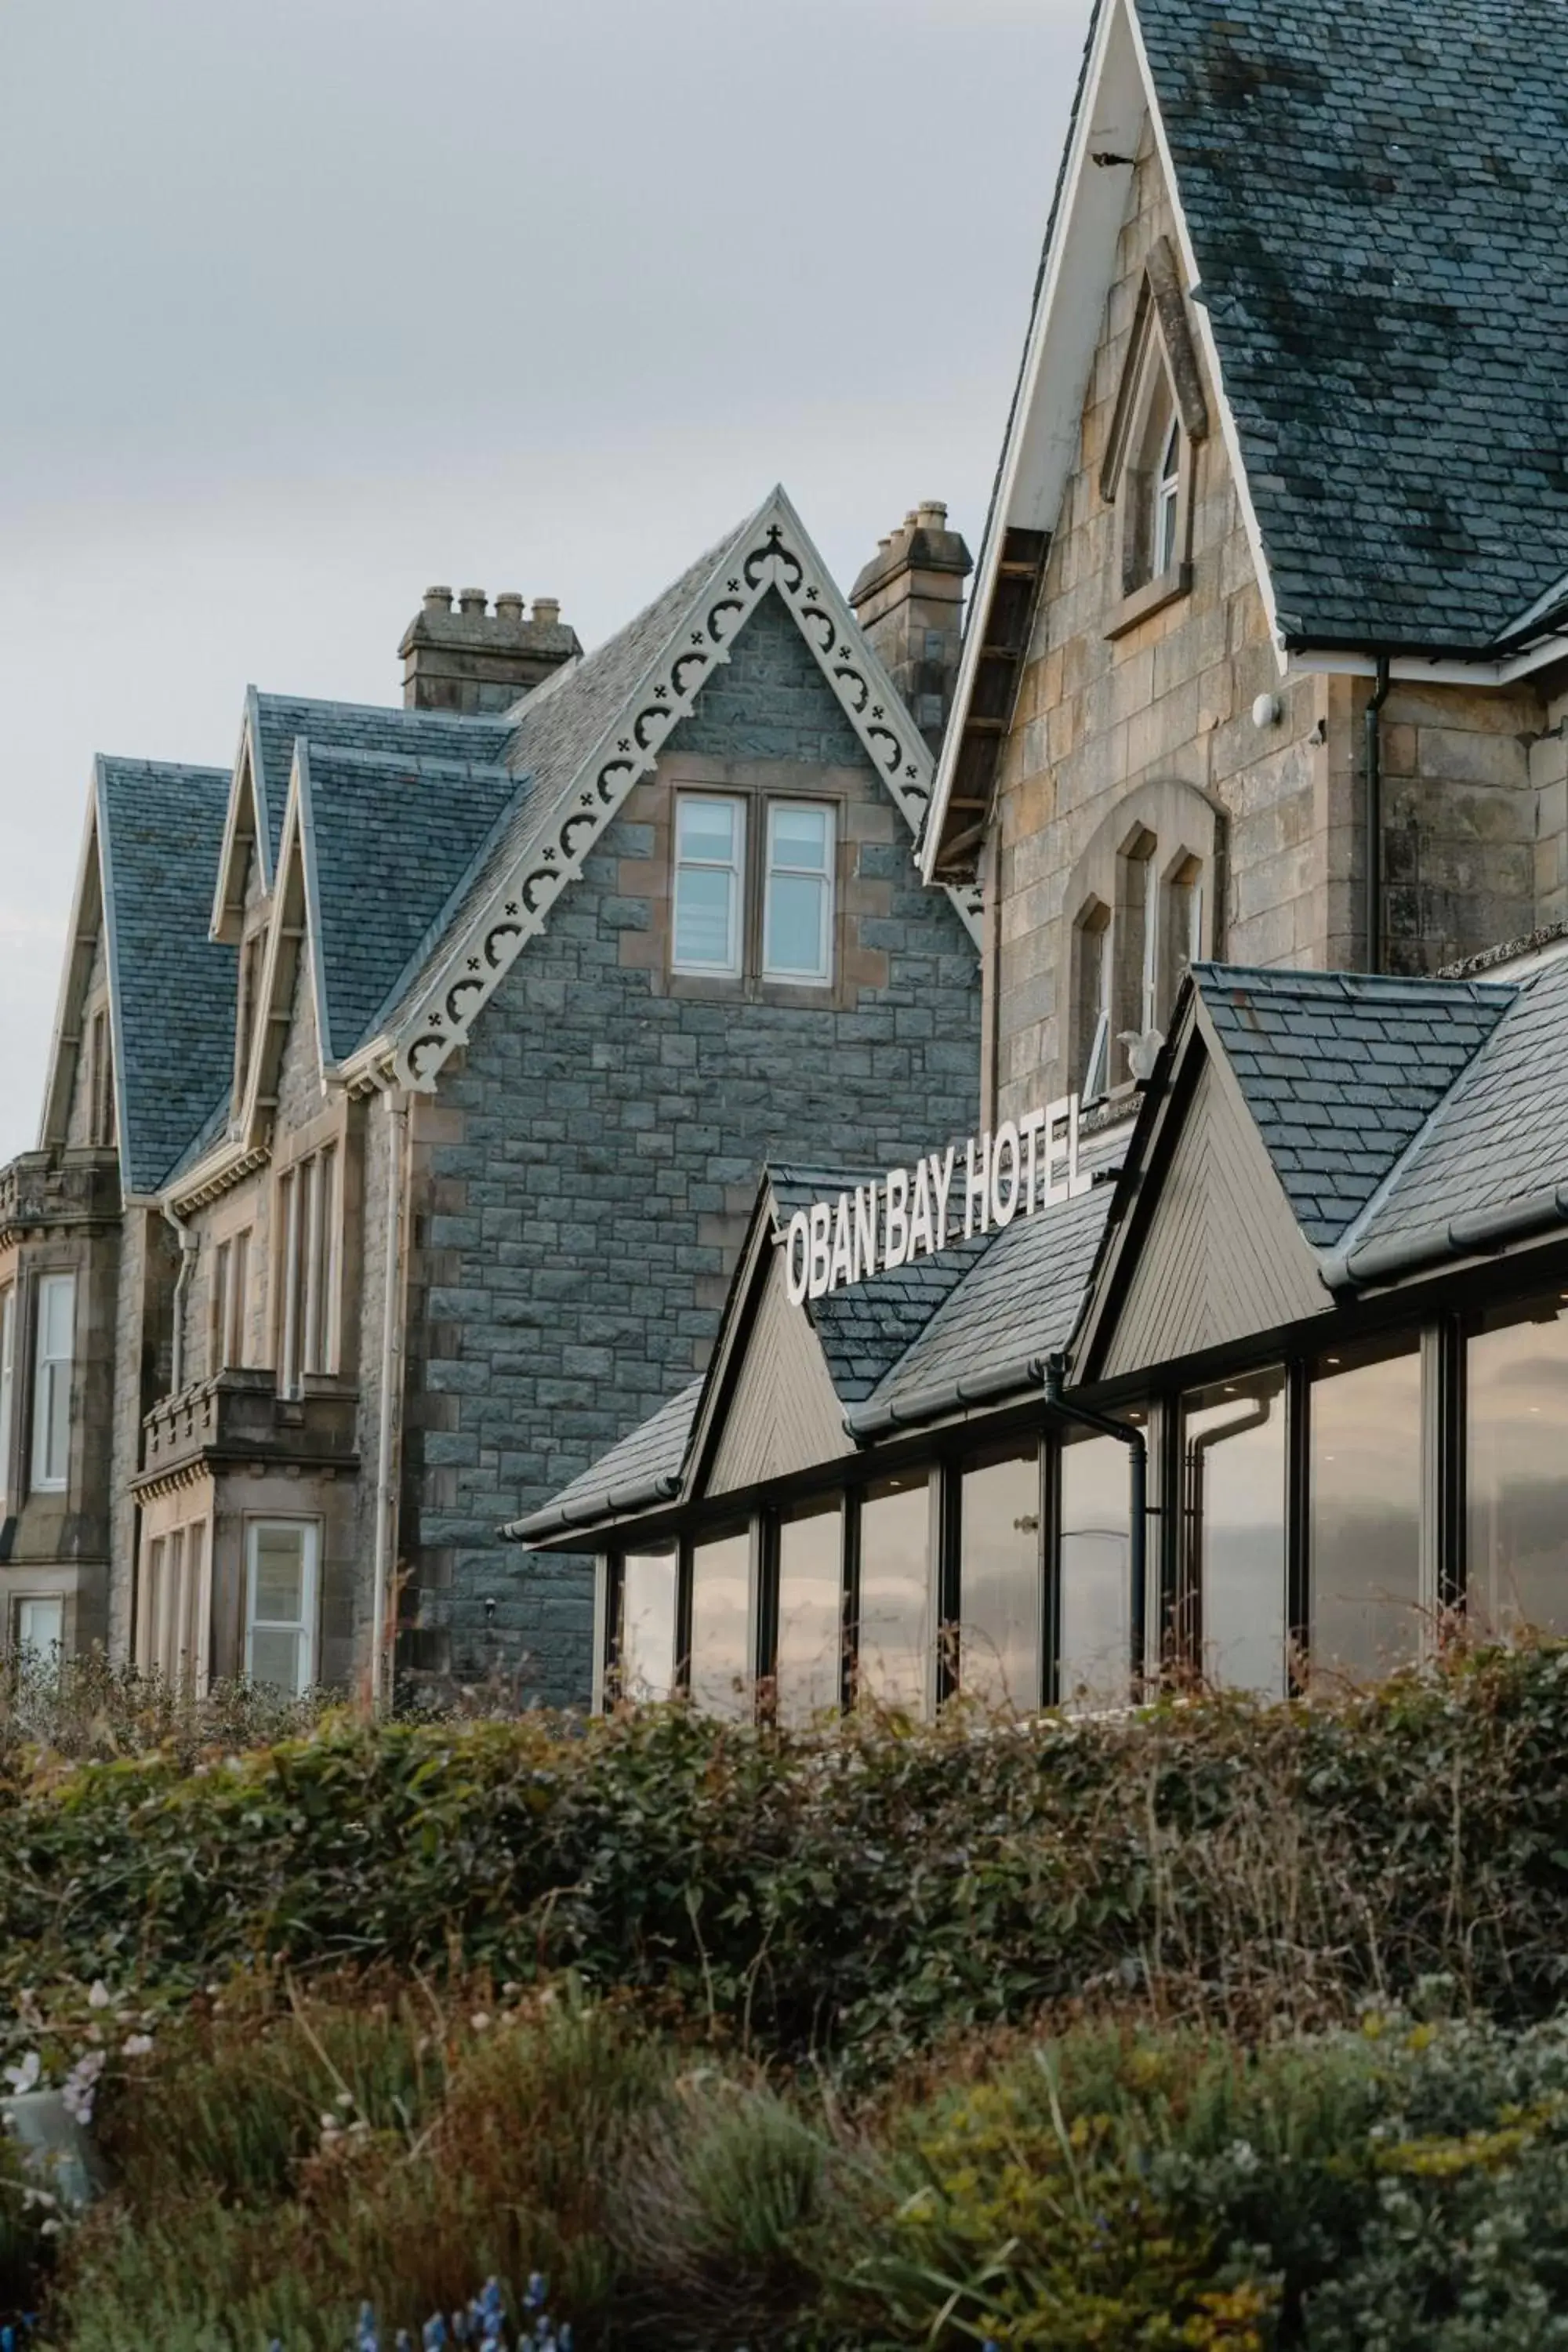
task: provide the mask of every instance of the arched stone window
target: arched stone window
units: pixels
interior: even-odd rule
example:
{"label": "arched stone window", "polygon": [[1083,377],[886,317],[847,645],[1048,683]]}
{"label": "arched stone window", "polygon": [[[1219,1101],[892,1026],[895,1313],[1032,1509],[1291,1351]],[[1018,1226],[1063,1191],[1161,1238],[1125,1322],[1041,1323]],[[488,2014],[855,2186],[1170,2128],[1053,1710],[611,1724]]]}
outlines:
{"label": "arched stone window", "polygon": [[1065,903],[1073,912],[1062,971],[1068,1087],[1090,1102],[1114,1095],[1150,1075],[1189,963],[1218,953],[1224,814],[1195,787],[1173,780],[1141,785],[1124,796],[1101,822],[1071,872]]}
{"label": "arched stone window", "polygon": [[1118,635],[1188,589],[1196,448],[1208,432],[1207,410],[1174,252],[1167,238],[1160,238],[1149,257],[1102,466],[1100,491],[1116,510],[1118,606],[1110,618],[1110,634]]}

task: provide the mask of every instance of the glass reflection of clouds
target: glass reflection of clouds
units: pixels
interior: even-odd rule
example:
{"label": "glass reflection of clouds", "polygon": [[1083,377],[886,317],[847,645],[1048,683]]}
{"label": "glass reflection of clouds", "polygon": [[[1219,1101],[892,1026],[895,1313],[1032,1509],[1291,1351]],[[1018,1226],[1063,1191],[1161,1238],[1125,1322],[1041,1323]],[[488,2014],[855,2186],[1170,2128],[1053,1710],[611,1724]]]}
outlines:
{"label": "glass reflection of clouds", "polygon": [[877,1703],[919,1717],[928,1712],[933,1653],[930,1542],[930,1486],[925,1472],[888,1480],[867,1489],[861,1507],[858,1672],[858,1688]]}
{"label": "glass reflection of clouds", "polygon": [[1284,1691],[1287,1627],[1285,1474],[1285,1375],[1279,1369],[1195,1391],[1184,1402],[1183,1418],[1186,1587],[1195,1599],[1204,1673],[1219,1685],[1273,1697]]}
{"label": "glass reflection of clouds", "polygon": [[1311,1659],[1314,1669],[1363,1679],[1384,1675],[1417,1654],[1420,1640],[1422,1366],[1418,1346],[1405,1341],[1396,1353],[1354,1359],[1349,1350],[1326,1360],[1312,1388],[1310,1487]]}
{"label": "glass reflection of clouds", "polygon": [[750,1637],[751,1538],[748,1529],[740,1530],[692,1546],[690,1696],[695,1706],[708,1713],[732,1720],[747,1719],[752,1713]]}
{"label": "glass reflection of clouds", "polygon": [[1129,1475],[1126,1447],[1112,1437],[1093,1436],[1065,1443],[1061,1453],[1058,1659],[1058,1692],[1063,1706],[1096,1707],[1125,1703],[1128,1696],[1131,1631]]}
{"label": "glass reflection of clouds", "polygon": [[674,1545],[666,1548],[626,1556],[622,1577],[619,1675],[622,1695],[630,1701],[653,1702],[669,1698],[674,1684],[677,1612],[678,1554]]}
{"label": "glass reflection of clouds", "polygon": [[1026,1453],[973,1465],[963,1477],[960,1584],[960,1682],[964,1693],[990,1706],[1028,1712],[1039,1704],[1040,1661],[1039,1631],[1041,1580],[1039,1454],[1034,1447]]}
{"label": "glass reflection of clouds", "polygon": [[1568,1318],[1560,1298],[1492,1318],[1468,1339],[1467,1371],[1468,1536],[1468,1606],[1472,1620],[1482,1633],[1503,1633],[1524,1623],[1560,1633],[1568,1622]]}
{"label": "glass reflection of clouds", "polygon": [[784,1724],[804,1725],[839,1706],[841,1690],[843,1569],[841,1513],[837,1503],[786,1517],[780,1524],[778,1621],[775,1672],[777,1716]]}

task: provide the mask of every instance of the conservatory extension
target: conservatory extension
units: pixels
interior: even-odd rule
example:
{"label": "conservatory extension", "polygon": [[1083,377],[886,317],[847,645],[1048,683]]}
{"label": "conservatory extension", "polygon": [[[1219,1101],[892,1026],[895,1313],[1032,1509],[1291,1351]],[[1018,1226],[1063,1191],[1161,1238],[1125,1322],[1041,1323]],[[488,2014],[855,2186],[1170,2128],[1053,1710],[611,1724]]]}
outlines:
{"label": "conservatory extension", "polygon": [[684,1694],[712,1713],[805,1723],[863,1699],[921,1717],[962,1693],[990,1706],[1113,1706],[1184,1676],[1277,1696],[1323,1677],[1369,1679],[1415,1658],[1461,1616],[1484,1636],[1529,1625],[1568,1632],[1568,959],[1495,981],[1415,981],[1197,966],[1135,1119],[1083,1144],[1088,1185],[1040,1213],[796,1303],[784,1242],[797,1213],[863,1181],[864,1171],[774,1171],[764,1182],[710,1370],[541,1512],[508,1531],[536,1548],[599,1554],[596,1703]]}

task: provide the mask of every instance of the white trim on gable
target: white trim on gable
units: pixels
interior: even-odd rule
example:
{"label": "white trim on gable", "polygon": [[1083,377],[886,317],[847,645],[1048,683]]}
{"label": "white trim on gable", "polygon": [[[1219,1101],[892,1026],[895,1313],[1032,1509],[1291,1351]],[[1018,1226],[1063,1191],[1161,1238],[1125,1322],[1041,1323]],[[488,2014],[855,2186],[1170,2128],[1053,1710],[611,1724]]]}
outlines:
{"label": "white trim on gable", "polygon": [[[258,690],[252,684],[246,688],[245,709],[235,761],[216,877],[208,938],[215,941],[237,941],[243,919],[244,876],[235,871],[243,843],[252,840],[259,866],[262,890],[269,894],[273,885],[266,776],[260,752]],[[249,824],[244,823],[243,813],[246,801],[249,802]]]}
{"label": "white trim on gable", "polygon": [[1271,633],[1275,630],[1275,602],[1212,331],[1198,289],[1199,273],[1132,0],[1101,0],[1070,131],[1058,204],[1037,291],[1018,385],[972,593],[959,675],[922,844],[922,873],[932,879],[1006,535],[1012,529],[1053,533],[1080,444],[1083,411],[1113,274],[1135,156],[1146,116],[1152,124],[1175,223],[1180,257],[1231,465]]}
{"label": "white trim on gable", "polygon": [[[542,816],[541,827],[479,907],[451,934],[430,982],[395,1029],[354,1055],[342,1075],[351,1077],[393,1055],[397,1084],[427,1093],[527,941],[543,929],[552,908],[617,814],[635,784],[653,772],[669,731],[692,710],[706,682],[730,660],[730,647],[771,588],[795,616],[826,680],[856,731],[865,752],[918,838],[930,803],[933,782],[931,753],[782,488],[777,488],[727,548],[672,626],[661,648],[570,783]],[[976,893],[959,887],[948,893],[977,948],[980,936]]]}
{"label": "white trim on gable", "polygon": [[[110,892],[103,868],[108,856],[107,829],[102,815],[103,761],[96,759],[72,899],[66,955],[52,1028],[37,1149],[44,1150],[65,1143],[81,1042],[81,1013],[94,955],[101,940],[109,990],[117,1134],[123,1152],[126,1131],[118,976],[113,947]],[[96,902],[96,928],[91,920]]]}

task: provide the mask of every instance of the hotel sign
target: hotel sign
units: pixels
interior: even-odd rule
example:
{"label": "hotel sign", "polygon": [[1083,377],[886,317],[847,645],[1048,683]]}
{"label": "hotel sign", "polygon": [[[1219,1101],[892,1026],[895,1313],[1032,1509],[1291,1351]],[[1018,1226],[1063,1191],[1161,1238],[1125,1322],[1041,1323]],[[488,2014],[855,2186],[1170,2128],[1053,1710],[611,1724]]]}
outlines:
{"label": "hotel sign", "polygon": [[795,1306],[930,1255],[975,1234],[1003,1229],[1020,1217],[1082,1195],[1094,1181],[1079,1165],[1079,1098],[1076,1095],[937,1153],[793,1214],[784,1237],[789,1299]]}

